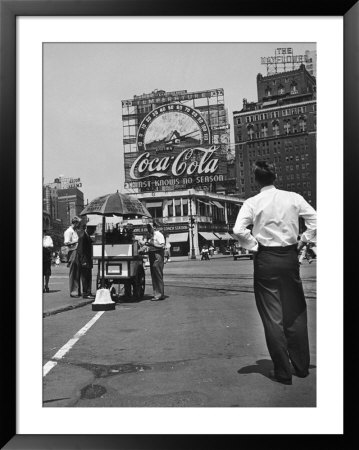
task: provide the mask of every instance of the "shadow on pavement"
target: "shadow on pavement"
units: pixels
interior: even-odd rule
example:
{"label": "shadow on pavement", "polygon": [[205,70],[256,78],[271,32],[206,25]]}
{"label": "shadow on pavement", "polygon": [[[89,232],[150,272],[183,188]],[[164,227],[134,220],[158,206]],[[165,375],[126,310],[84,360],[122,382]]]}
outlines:
{"label": "shadow on pavement", "polygon": [[244,374],[257,373],[261,374],[265,376],[268,376],[269,372],[273,369],[273,364],[271,360],[267,359],[262,359],[264,360],[257,360],[256,363],[257,364],[246,366],[238,370],[239,375],[240,374]]}
{"label": "shadow on pavement", "polygon": [[[273,363],[271,360],[267,359],[263,359],[261,360],[257,360],[256,363],[257,364],[246,366],[238,370],[237,373],[242,374],[246,374],[257,373],[261,374],[266,377],[269,378],[269,372],[274,369],[273,368]],[[309,368],[310,369],[316,368],[316,365],[310,365]],[[294,372],[293,375],[295,375]]]}
{"label": "shadow on pavement", "polygon": [[151,295],[147,295],[145,294],[142,299],[137,299],[129,297],[124,296],[120,296],[118,300],[116,300],[116,303],[121,305],[126,304],[139,303],[141,302],[150,300],[153,296]]}

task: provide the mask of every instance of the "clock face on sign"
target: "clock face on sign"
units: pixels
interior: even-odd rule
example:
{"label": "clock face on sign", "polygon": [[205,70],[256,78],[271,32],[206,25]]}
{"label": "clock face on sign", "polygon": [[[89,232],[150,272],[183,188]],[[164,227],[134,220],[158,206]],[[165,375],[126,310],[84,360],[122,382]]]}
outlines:
{"label": "clock face on sign", "polygon": [[199,112],[191,108],[181,104],[167,104],[156,109],[147,115],[140,125],[137,138],[138,151],[159,150],[172,150],[210,144],[210,133],[209,128],[206,122]]}

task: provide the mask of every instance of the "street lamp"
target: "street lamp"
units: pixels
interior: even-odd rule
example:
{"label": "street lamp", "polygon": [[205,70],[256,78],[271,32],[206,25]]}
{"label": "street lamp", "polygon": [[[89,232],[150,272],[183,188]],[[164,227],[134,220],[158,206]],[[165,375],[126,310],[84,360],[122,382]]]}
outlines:
{"label": "street lamp", "polygon": [[189,222],[189,226],[191,233],[191,259],[196,259],[195,251],[194,246],[194,229],[195,219],[192,214],[192,197],[190,197],[189,202],[189,209],[190,215]]}

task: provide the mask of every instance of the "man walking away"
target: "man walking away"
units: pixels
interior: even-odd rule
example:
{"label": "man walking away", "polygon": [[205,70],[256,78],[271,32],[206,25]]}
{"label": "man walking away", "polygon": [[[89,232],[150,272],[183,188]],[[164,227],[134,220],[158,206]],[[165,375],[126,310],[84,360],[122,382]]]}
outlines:
{"label": "man walking away", "polygon": [[68,255],[69,279],[69,283],[70,297],[78,298],[81,296],[80,275],[80,269],[78,260],[77,255],[78,235],[77,231],[79,227],[81,220],[79,217],[75,216],[72,220],[72,223],[68,229],[64,233],[64,244],[69,248]]}
{"label": "man walking away", "polygon": [[[254,252],[254,289],[256,304],[263,323],[267,346],[274,365],[274,371],[270,374],[270,378],[285,384],[292,384],[292,375],[291,362],[297,376],[306,377],[309,373],[309,349],[307,323],[307,309],[299,269],[298,253],[303,246],[314,239],[316,235],[316,211],[297,193],[280,190],[273,185],[276,178],[274,166],[265,161],[257,161],[254,167],[255,180],[262,187],[259,194],[245,201],[238,215],[233,231],[242,246]],[[302,235],[301,240],[297,242],[299,231],[299,217],[303,217],[307,229]],[[253,225],[252,234],[247,227]]]}

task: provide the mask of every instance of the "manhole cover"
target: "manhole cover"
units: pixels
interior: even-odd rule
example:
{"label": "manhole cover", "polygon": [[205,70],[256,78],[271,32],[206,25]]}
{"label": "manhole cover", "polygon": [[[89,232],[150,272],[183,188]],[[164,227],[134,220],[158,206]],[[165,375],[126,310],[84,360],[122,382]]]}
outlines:
{"label": "manhole cover", "polygon": [[81,389],[81,398],[84,399],[92,399],[100,397],[106,393],[107,392],[105,388],[103,386],[94,384],[90,384]]}

